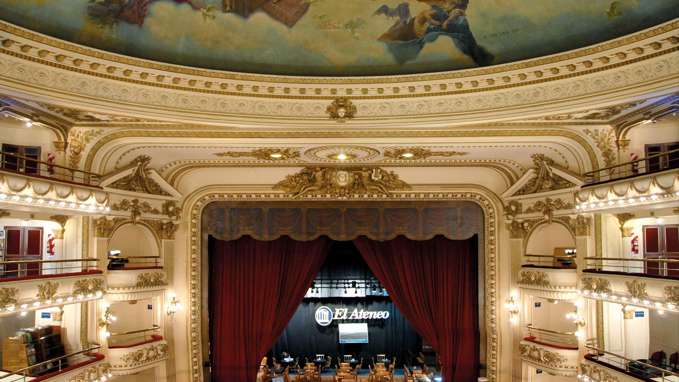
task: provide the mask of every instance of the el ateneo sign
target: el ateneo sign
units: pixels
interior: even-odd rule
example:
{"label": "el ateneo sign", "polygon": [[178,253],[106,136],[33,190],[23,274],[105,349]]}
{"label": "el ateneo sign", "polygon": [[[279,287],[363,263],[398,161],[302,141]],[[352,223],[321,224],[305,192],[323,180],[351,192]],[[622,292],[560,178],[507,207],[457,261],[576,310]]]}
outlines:
{"label": "el ateneo sign", "polygon": [[315,319],[319,326],[329,326],[333,320],[369,320],[388,319],[391,314],[387,311],[368,311],[356,308],[351,311],[347,308],[335,308],[334,310],[326,306],[320,306],[315,313]]}

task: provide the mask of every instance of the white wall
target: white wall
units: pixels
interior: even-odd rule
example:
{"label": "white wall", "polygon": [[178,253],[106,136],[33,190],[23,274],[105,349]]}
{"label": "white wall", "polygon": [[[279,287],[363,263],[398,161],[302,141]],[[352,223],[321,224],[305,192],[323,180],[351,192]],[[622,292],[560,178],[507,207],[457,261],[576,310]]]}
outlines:
{"label": "white wall", "polygon": [[54,142],[57,138],[56,134],[51,130],[36,125],[31,128],[26,128],[24,123],[18,121],[13,118],[9,117],[0,116],[0,143],[4,143],[29,146],[42,146],[41,152],[42,160],[46,160],[48,152],[55,152]]}
{"label": "white wall", "polygon": [[[576,328],[572,321],[566,320],[566,314],[576,311],[575,305],[569,301],[555,301],[555,303],[543,298],[533,297],[531,303],[531,319],[533,326],[537,328],[563,332],[575,332]],[[535,306],[537,302],[540,306],[539,307]]]}
{"label": "white wall", "polygon": [[650,345],[649,347],[650,353],[661,350],[665,351],[668,357],[675,352],[679,352],[679,313],[666,313],[660,316],[657,311],[653,310],[650,313]]}
{"label": "white wall", "polygon": [[575,248],[575,239],[563,225],[556,223],[549,224],[543,224],[535,228],[528,239],[526,247],[526,254],[545,255],[553,255],[554,248],[569,247]]}
{"label": "white wall", "polygon": [[149,229],[141,225],[126,224],[116,230],[110,240],[108,250],[116,249],[121,250],[121,256],[159,256],[159,251],[157,243],[153,234]]}
{"label": "white wall", "polygon": [[[630,141],[628,152],[637,154],[639,158],[643,158],[645,155],[644,145],[649,144],[679,142],[679,117],[665,117],[656,123],[640,125],[633,128],[628,132],[627,137]],[[629,161],[629,158],[620,158],[624,162]]]}

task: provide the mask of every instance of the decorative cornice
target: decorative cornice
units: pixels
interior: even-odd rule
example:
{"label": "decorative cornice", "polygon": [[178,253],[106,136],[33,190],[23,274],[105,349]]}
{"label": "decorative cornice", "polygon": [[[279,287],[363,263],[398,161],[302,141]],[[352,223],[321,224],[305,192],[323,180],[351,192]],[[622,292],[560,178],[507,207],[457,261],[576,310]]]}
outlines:
{"label": "decorative cornice", "polygon": [[105,293],[104,283],[104,279],[94,278],[89,279],[81,279],[74,282],[72,294],[78,296],[76,295],[81,295],[86,296],[100,292]]}
{"label": "decorative cornice", "polygon": [[44,283],[37,286],[38,290],[36,297],[38,300],[43,301],[52,300],[57,293],[59,287],[59,283],[48,281]]}
{"label": "decorative cornice", "polygon": [[546,272],[536,271],[522,270],[518,282],[520,284],[528,286],[543,287],[552,287],[549,278]]}
{"label": "decorative cornice", "polygon": [[602,108],[570,113],[553,115],[542,118],[548,121],[579,120],[608,121],[621,114],[624,112],[642,104],[644,101],[639,101],[635,102],[631,102]]}
{"label": "decorative cornice", "polygon": [[399,179],[397,174],[375,167],[345,168],[315,167],[306,167],[298,173],[286,176],[286,178],[275,185],[273,190],[281,190],[296,198],[300,197],[328,195],[339,198],[350,198],[363,195],[378,195],[389,196],[394,191],[403,191],[411,189],[410,185]]}
{"label": "decorative cornice", "polygon": [[596,365],[586,364],[580,364],[581,374],[586,376],[597,382],[620,382],[619,378],[611,373],[603,367],[601,367]]}
{"label": "decorative cornice", "polygon": [[135,198],[131,200],[128,199],[124,199],[119,202],[112,205],[110,210],[117,211],[129,211],[131,216],[131,220],[134,222],[138,222],[142,214],[150,213],[153,214],[159,214],[162,212],[156,208],[151,206],[148,202],[139,200]]}
{"label": "decorative cornice", "polygon": [[565,201],[562,199],[555,199],[547,198],[544,200],[539,200],[525,210],[525,213],[535,213],[539,212],[549,221],[553,220],[554,212],[560,210],[572,210],[574,207],[573,203]]}
{"label": "decorative cornice", "polygon": [[543,154],[533,154],[531,156],[534,166],[535,176],[528,181],[524,186],[515,193],[517,195],[524,195],[570,188],[575,186],[573,183],[555,174],[552,168],[557,167],[554,160]]}
{"label": "decorative cornice", "polygon": [[258,149],[254,149],[249,151],[228,151],[215,153],[214,155],[220,157],[236,158],[247,157],[251,157],[259,160],[270,161],[284,161],[292,159],[298,159],[301,155],[300,150],[289,148],[262,148]]}
{"label": "decorative cornice", "polygon": [[108,185],[108,187],[128,191],[155,195],[170,196],[163,188],[150,177],[150,170],[149,165],[152,157],[145,155],[140,155],[131,162],[129,166],[134,168],[130,174],[115,181]]}

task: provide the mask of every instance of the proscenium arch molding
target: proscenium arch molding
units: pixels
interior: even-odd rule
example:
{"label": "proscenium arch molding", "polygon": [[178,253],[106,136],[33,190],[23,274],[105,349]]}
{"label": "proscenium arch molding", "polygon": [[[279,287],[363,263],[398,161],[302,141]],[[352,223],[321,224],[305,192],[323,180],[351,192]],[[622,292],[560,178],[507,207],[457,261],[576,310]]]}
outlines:
{"label": "proscenium arch molding", "polygon": [[512,128],[501,124],[499,125],[480,125],[476,128],[427,130],[392,129],[384,130],[369,129],[363,130],[311,130],[289,131],[255,130],[199,130],[174,126],[168,126],[164,129],[151,125],[147,129],[137,128],[131,128],[104,134],[99,138],[88,148],[83,167],[87,171],[93,171],[96,157],[107,155],[101,153],[102,149],[114,142],[128,138],[184,138],[207,139],[250,139],[285,138],[293,139],[336,138],[485,138],[520,137],[560,137],[575,142],[584,152],[587,158],[581,158],[583,170],[588,171],[603,163],[601,156],[583,132],[562,128],[547,127],[543,125],[530,129],[518,127]]}
{"label": "proscenium arch molding", "polygon": [[[499,288],[500,280],[498,272],[499,254],[499,218],[502,208],[502,203],[493,193],[485,189],[460,187],[459,191],[394,193],[389,197],[379,197],[360,199],[339,200],[329,197],[303,198],[307,205],[330,203],[338,204],[354,202],[379,204],[384,202],[411,204],[416,203],[426,208],[427,203],[436,204],[470,202],[476,204],[483,211],[483,228],[481,237],[485,238],[483,242],[485,286],[484,290],[486,341],[486,366],[487,376],[491,382],[500,381],[498,374],[500,370],[510,366],[503,365],[509,361],[500,359],[501,334],[499,317],[501,313],[498,294],[504,289]],[[228,188],[209,187],[198,191],[188,197],[184,206],[185,215],[183,220],[188,221],[188,231],[186,247],[189,264],[185,275],[189,284],[188,292],[187,331],[187,345],[190,349],[188,357],[190,377],[193,382],[203,381],[203,367],[208,344],[203,339],[203,318],[208,310],[203,292],[207,278],[203,277],[204,258],[207,251],[207,243],[208,233],[202,228],[202,218],[204,210],[213,202],[234,203],[257,202],[257,206],[266,206],[266,203],[300,202],[282,193],[241,193],[229,192]]]}

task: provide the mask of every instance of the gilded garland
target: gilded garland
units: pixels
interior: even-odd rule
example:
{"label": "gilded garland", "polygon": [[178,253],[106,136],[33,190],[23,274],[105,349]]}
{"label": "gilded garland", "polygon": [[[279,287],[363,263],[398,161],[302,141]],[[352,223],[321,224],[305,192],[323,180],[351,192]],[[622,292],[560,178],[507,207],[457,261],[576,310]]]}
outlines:
{"label": "gilded garland", "polygon": [[273,190],[281,190],[296,198],[310,196],[328,196],[340,198],[348,198],[356,196],[373,195],[390,196],[393,191],[411,190],[411,186],[399,179],[397,174],[376,167],[346,168],[336,168],[306,167],[298,173],[286,176],[286,178],[275,185]]}

